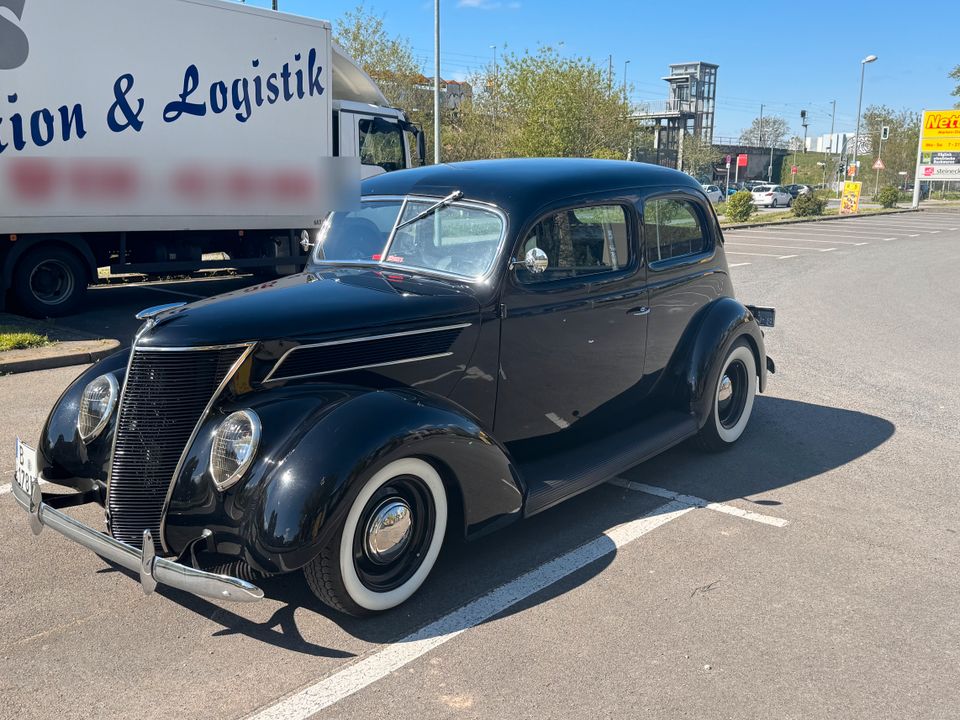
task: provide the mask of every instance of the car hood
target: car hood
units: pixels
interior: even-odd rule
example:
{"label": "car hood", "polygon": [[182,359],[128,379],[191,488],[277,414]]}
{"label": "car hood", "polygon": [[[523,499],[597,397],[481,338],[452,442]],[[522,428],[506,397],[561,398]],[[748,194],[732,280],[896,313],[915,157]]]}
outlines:
{"label": "car hood", "polygon": [[192,347],[284,339],[340,337],[393,327],[406,327],[471,318],[479,312],[479,303],[469,285],[410,275],[355,268],[336,268],[329,270],[301,273],[199,301],[161,314],[137,342],[140,347]]}

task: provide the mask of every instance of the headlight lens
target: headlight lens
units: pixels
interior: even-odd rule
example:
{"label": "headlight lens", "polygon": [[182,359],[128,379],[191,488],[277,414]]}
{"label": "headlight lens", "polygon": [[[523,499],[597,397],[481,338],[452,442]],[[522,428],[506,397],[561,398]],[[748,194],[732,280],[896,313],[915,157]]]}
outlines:
{"label": "headlight lens", "polygon": [[215,432],[210,456],[210,469],[214,482],[219,490],[225,490],[237,482],[252,463],[260,440],[261,428],[258,416],[252,410],[242,410],[230,414],[220,425]]}
{"label": "headlight lens", "polygon": [[116,406],[119,390],[116,378],[111,374],[105,374],[95,379],[87,385],[82,394],[77,424],[82,441],[87,444],[99,436],[107,424]]}

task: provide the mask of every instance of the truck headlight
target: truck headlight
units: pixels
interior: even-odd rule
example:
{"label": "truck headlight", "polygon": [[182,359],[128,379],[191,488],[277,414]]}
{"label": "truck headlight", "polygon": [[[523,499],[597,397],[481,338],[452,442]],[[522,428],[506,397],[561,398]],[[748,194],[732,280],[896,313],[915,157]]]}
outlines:
{"label": "truck headlight", "polygon": [[222,491],[234,485],[242,476],[254,459],[261,435],[261,425],[258,416],[252,410],[241,410],[228,415],[215,432],[210,455],[210,471],[217,488]]}
{"label": "truck headlight", "polygon": [[100,435],[107,424],[116,406],[119,393],[118,382],[113,374],[106,374],[96,378],[87,385],[82,394],[77,422],[78,430],[83,443],[88,443]]}

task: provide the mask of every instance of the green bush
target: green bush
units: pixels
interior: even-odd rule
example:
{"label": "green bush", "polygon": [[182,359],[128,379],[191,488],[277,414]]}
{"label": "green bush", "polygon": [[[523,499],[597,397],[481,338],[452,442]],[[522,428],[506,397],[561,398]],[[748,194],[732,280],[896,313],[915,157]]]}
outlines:
{"label": "green bush", "polygon": [[756,210],[752,200],[752,194],[748,191],[740,191],[729,197],[726,203],[726,210],[725,215],[728,220],[735,222],[746,222]]}
{"label": "green bush", "polygon": [[726,202],[719,202],[714,205],[715,212],[719,216],[725,216],[727,211],[727,206]]}
{"label": "green bush", "polygon": [[797,217],[817,216],[822,215],[826,207],[827,203],[826,199],[812,193],[798,195],[792,204],[793,210],[793,214]]}
{"label": "green bush", "polygon": [[877,202],[884,208],[892,208],[896,206],[900,196],[900,192],[896,187],[888,186],[879,191],[876,198]]}

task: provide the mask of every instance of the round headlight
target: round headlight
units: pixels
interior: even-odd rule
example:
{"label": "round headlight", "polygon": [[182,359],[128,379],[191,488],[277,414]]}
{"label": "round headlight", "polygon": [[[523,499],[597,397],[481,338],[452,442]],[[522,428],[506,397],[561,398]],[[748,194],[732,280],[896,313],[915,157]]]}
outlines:
{"label": "round headlight", "polygon": [[84,443],[88,443],[100,435],[107,424],[115,408],[119,393],[117,379],[111,374],[105,374],[95,379],[86,386],[81,397],[77,423],[80,436]]}
{"label": "round headlight", "polygon": [[252,410],[242,410],[230,414],[219,426],[214,435],[211,451],[210,464],[210,471],[217,488],[222,491],[234,485],[242,476],[254,459],[261,433],[261,426],[258,416]]}

